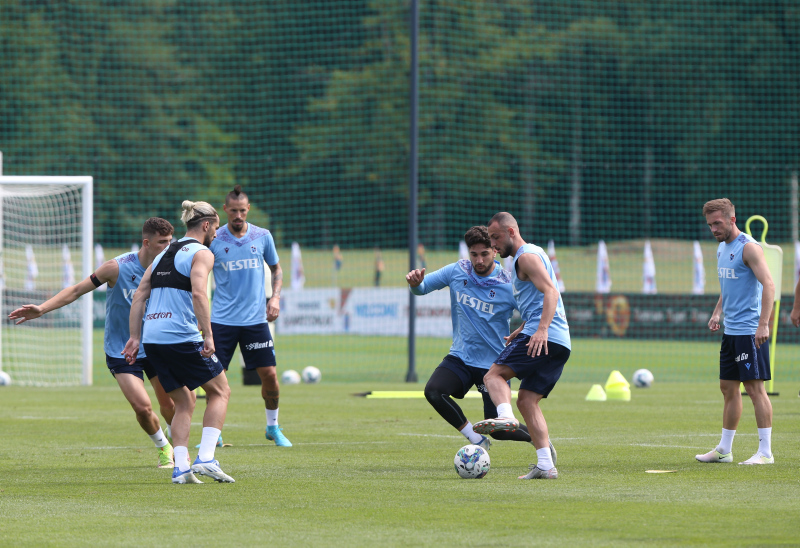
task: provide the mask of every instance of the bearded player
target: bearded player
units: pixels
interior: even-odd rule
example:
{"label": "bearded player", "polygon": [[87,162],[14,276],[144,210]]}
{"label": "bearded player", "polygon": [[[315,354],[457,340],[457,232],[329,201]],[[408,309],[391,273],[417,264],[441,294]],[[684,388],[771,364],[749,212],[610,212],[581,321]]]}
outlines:
{"label": "bearded player", "polygon": [[[487,229],[483,226],[474,226],[466,232],[464,239],[469,251],[469,259],[450,264],[426,276],[424,268],[409,272],[406,279],[413,294],[422,295],[447,287],[450,293],[453,343],[448,354],[430,377],[424,391],[427,400],[442,417],[471,443],[489,449],[491,443],[488,438],[476,432],[460,407],[452,398],[461,399],[475,385],[483,398],[484,418],[497,417],[497,410],[484,385],[483,379],[494,359],[504,349],[504,338],[509,336],[509,321],[516,306],[512,292],[510,273],[504,270],[495,260],[497,252],[492,247]],[[514,432],[497,431],[490,434],[493,439],[531,442],[526,426],[522,426]]]}
{"label": "bearded player", "polygon": [[[282,272],[272,236],[269,231],[246,222],[250,207],[249,199],[239,184],[227,196],[223,207],[229,222],[218,230],[217,237],[209,247],[215,258],[213,271],[216,284],[212,305],[211,322],[217,356],[226,370],[238,344],[247,370],[256,370],[262,383],[261,394],[265,403],[266,423],[265,438],[283,447],[292,447],[291,443],[284,435],[278,421],[279,409],[279,385],[276,370],[274,344],[267,322],[276,320],[280,311],[280,298],[282,286]],[[265,261],[272,274],[272,295],[267,302],[265,288]]]}

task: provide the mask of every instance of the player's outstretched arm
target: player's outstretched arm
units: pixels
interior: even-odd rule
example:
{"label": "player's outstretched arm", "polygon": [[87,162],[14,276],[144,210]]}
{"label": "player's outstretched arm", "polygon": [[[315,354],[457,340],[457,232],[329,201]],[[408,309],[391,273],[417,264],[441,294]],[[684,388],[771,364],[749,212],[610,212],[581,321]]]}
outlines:
{"label": "player's outstretched arm", "polygon": [[270,322],[274,321],[278,318],[280,311],[280,300],[282,288],[282,282],[283,276],[281,267],[279,262],[273,265],[268,265],[272,274],[271,279],[272,291],[272,295],[267,302],[267,321]]}
{"label": "player's outstretched arm", "polygon": [[198,322],[198,326],[203,336],[204,342],[204,347],[201,353],[202,356],[209,357],[213,354],[215,350],[210,320],[210,310],[206,290],[209,274],[213,268],[214,260],[214,254],[210,251],[206,249],[197,252],[193,258],[190,276],[192,285],[192,297],[194,312]]}
{"label": "player's outstretched arm", "polygon": [[129,318],[129,338],[122,352],[124,357],[128,363],[132,364],[137,360],[141,340],[142,322],[146,308],[146,302],[150,295],[151,291],[151,283],[152,263],[146,270],[134,295],[131,306],[131,310]]}
{"label": "player's outstretched arm", "polygon": [[554,316],[559,296],[558,290],[550,278],[541,258],[533,254],[524,253],[517,260],[518,270],[522,272],[525,276],[544,296],[542,313],[537,331],[533,333],[528,344],[528,355],[538,357],[544,349],[544,354],[548,354],[547,341],[548,330]]}
{"label": "player's outstretched arm", "polygon": [[758,327],[755,336],[756,347],[760,347],[769,338],[770,319],[774,304],[775,292],[775,288],[773,280],[764,256],[763,250],[760,245],[753,243],[749,243],[744,246],[742,257],[745,263],[753,272],[756,278],[763,285],[762,295],[761,312]]}
{"label": "player's outstretched arm", "polygon": [[74,285],[64,289],[50,299],[39,305],[27,304],[15,310],[9,314],[9,320],[16,320],[17,325],[40,317],[49,312],[65,306],[73,302],[83,295],[90,292],[106,283],[113,287],[118,277],[119,269],[116,260],[111,259],[102,265],[89,277]]}

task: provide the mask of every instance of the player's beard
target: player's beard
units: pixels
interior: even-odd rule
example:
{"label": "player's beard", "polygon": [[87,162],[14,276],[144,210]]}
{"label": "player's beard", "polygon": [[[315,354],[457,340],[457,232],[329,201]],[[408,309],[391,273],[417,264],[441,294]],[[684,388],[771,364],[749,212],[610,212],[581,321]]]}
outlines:
{"label": "player's beard", "polygon": [[204,246],[209,247],[212,242],[214,238],[214,234],[213,236],[211,232],[209,232],[205,234],[203,244]]}
{"label": "player's beard", "polygon": [[512,255],[513,248],[510,241],[501,247],[499,246],[496,248],[501,257],[502,258],[506,258]]}
{"label": "player's beard", "polygon": [[234,220],[229,223],[236,233],[237,232],[241,231],[244,225],[245,221],[243,220]]}
{"label": "player's beard", "polygon": [[476,272],[480,275],[484,275],[484,274],[488,273],[491,265],[485,265],[479,264],[477,265],[473,264],[473,267]]}

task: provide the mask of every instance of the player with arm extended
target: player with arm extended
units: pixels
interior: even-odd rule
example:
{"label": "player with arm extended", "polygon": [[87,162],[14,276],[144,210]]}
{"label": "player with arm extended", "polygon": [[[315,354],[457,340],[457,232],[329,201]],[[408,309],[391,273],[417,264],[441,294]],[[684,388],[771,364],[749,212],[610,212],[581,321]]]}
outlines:
{"label": "player with arm extended", "polygon": [[[279,392],[274,345],[268,323],[279,316],[282,284],[282,272],[274,241],[269,231],[246,222],[250,206],[249,200],[239,184],[228,194],[223,208],[228,218],[227,224],[218,231],[216,240],[209,247],[214,255],[214,276],[216,283],[212,306],[211,322],[217,355],[226,371],[238,344],[247,370],[256,370],[262,382],[261,393],[265,404],[266,422],[265,437],[281,447],[292,447],[291,443],[284,435],[278,421],[279,407]],[[265,261],[272,273],[272,295],[267,302],[264,284],[265,276]]]}
{"label": "player with arm extended", "polygon": [[[450,264],[426,276],[424,268],[413,270],[407,274],[406,279],[413,294],[424,295],[443,288],[449,288],[453,329],[453,343],[448,354],[434,371],[427,383],[424,391],[426,399],[442,417],[471,443],[489,449],[491,441],[475,431],[460,407],[452,398],[462,399],[474,385],[483,396],[484,418],[497,417],[497,411],[483,383],[483,378],[493,360],[503,350],[504,338],[509,334],[509,321],[516,306],[512,294],[510,273],[506,271],[495,261],[496,251],[492,248],[486,226],[473,226],[463,235],[469,251],[469,259]],[[495,432],[490,435],[498,440],[532,441],[525,428],[512,432]]]}
{"label": "player with arm extended", "polygon": [[741,232],[736,225],[734,205],[726,198],[708,201],[703,208],[703,214],[712,233],[718,242],[718,274],[721,290],[721,295],[708,323],[709,329],[714,332],[720,330],[720,315],[724,312],[724,327],[720,355],[720,388],[724,398],[722,438],[717,447],[708,453],[696,456],[697,461],[709,463],[733,463],[732,443],[742,412],[740,381],[744,385],[754,407],[760,445],[754,456],[738,464],[773,464],[774,460],[771,448],[772,407],[763,381],[771,379],[769,355],[769,323],[774,301],[775,287],[760,245],[751,237]]}
{"label": "player with arm extended", "polygon": [[[178,484],[201,483],[193,473],[206,475],[219,482],[234,482],[233,478],[224,473],[214,458],[216,443],[223,427],[230,395],[230,390],[224,370],[215,355],[207,291],[208,277],[213,267],[213,255],[207,247],[214,239],[220,221],[215,210],[208,202],[183,201],[181,221],[187,226],[186,235],[166,248],[146,270],[132,303],[129,323],[130,335],[123,352],[129,363],[134,361],[142,342],[165,390],[175,402],[176,409],[172,427],[175,461],[172,482]],[[188,444],[192,416],[196,401],[191,391],[201,385],[206,392],[207,404],[203,419],[203,430],[198,458],[189,467]],[[141,320],[144,315],[144,328]]]}
{"label": "player with arm extended", "polygon": [[40,317],[47,313],[70,304],[82,296],[107,283],[104,346],[107,366],[135,413],[138,422],[154,443],[158,451],[158,468],[173,467],[173,450],[162,430],[158,417],[153,411],[150,398],[144,386],[144,374],[148,377],[158,400],[161,414],[166,421],[168,434],[175,410],[174,403],[164,390],[154,369],[142,349],[132,365],[120,356],[129,336],[129,321],[131,305],[135,291],[146,269],[158,254],[168,246],[174,230],[171,224],[164,219],[153,217],[146,221],[142,229],[142,244],[138,252],[125,253],[105,262],[88,278],[75,285],[64,289],[41,305],[26,305],[10,313],[9,318],[18,324]]}
{"label": "player with arm extended", "polygon": [[475,431],[485,434],[501,431],[513,431],[519,428],[519,421],[514,417],[508,380],[514,377],[521,379],[517,405],[528,427],[537,455],[537,464],[531,465],[529,473],[518,479],[556,479],[558,475],[555,456],[550,443],[547,425],[539,405],[541,399],[547,397],[560,377],[572,350],[568,324],[555,273],[547,254],[542,248],[525,242],[520,235],[517,222],[510,213],[501,212],[494,215],[489,223],[488,230],[491,242],[503,258],[513,255],[512,286],[515,299],[524,323],[510,336],[508,345],[496,359],[483,380],[498,410],[498,418],[481,421],[474,426]]}

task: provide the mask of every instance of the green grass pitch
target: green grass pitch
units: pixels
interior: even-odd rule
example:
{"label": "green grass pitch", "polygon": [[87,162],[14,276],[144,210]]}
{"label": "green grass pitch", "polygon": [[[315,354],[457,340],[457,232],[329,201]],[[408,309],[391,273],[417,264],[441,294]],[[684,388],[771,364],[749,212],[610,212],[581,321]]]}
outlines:
{"label": "green grass pitch", "polygon": [[[654,355],[665,348],[648,349],[648,343],[576,341],[575,368],[584,362],[585,379],[564,378],[543,406],[559,458],[559,481],[519,481],[536,455],[529,444],[497,441],[491,451],[492,469],[483,480],[461,480],[453,470],[452,457],[465,440],[439,417],[425,400],[376,400],[354,397],[353,393],[375,390],[405,390],[410,385],[398,382],[355,382],[335,373],[338,353],[319,363],[324,378],[320,385],[283,386],[281,398],[281,423],[294,448],[278,448],[263,438],[264,414],[258,386],[242,386],[239,371],[231,371],[232,397],[223,436],[233,446],[217,450],[217,457],[237,483],[172,486],[169,471],[155,468],[156,451],[136,423],[129,407],[105,371],[97,372],[95,387],[56,388],[0,387],[0,545],[29,546],[117,545],[121,546],[186,545],[370,546],[491,545],[515,546],[722,545],[797,544],[800,414],[796,383],[777,384],[783,394],[774,399],[774,466],[703,465],[694,461],[694,454],[709,450],[719,439],[722,402],[713,373],[674,382],[664,380],[656,367],[656,384],[650,389],[634,389],[632,402],[584,402],[591,381],[602,383],[613,365],[629,375],[641,354]],[[758,447],[752,409],[748,400],[734,445],[735,459],[746,460]],[[301,369],[305,359],[320,358],[300,342],[278,337],[282,368]],[[362,365],[349,363],[353,374],[381,355],[350,340],[351,349],[367,356]],[[441,356],[441,341],[427,352],[422,344],[420,373]],[[688,349],[686,357],[703,362],[715,348],[704,345]],[[467,416],[476,421],[482,411],[479,399],[462,401]],[[199,443],[202,402],[198,404],[190,445]],[[677,470],[669,474],[647,474],[648,469]],[[617,356],[601,357],[613,347]]]}

